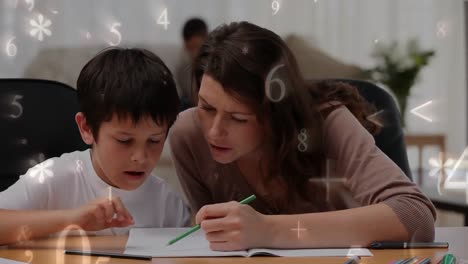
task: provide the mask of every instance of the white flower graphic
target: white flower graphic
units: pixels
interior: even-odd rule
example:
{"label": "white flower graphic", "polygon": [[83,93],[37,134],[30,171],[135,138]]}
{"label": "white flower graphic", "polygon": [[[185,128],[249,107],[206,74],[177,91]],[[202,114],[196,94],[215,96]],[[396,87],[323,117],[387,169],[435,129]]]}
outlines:
{"label": "white flower graphic", "polygon": [[437,175],[441,176],[442,175],[446,175],[449,171],[450,173],[450,166],[451,168],[454,164],[455,163],[453,159],[447,159],[444,163],[441,158],[438,159],[434,158],[430,158],[429,161],[429,163],[432,168],[429,172],[429,174],[431,177],[435,177]]}
{"label": "white flower graphic", "polygon": [[52,36],[52,32],[47,28],[51,26],[51,20],[50,20],[46,18],[41,14],[39,14],[37,20],[37,21],[33,19],[30,20],[30,24],[32,27],[30,34],[33,38],[34,36],[35,38],[36,34],[39,41],[43,41],[44,37],[44,34],[48,36]]}
{"label": "white flower graphic", "polygon": [[30,177],[34,178],[38,175],[38,180],[40,184],[44,183],[45,178],[48,177],[53,177],[54,173],[50,170],[52,167],[54,163],[55,162],[51,159],[44,161],[45,156],[43,155],[45,154],[39,153],[39,158],[37,162],[34,160],[30,160],[30,162],[31,166],[35,166],[34,167],[30,169],[28,173]]}

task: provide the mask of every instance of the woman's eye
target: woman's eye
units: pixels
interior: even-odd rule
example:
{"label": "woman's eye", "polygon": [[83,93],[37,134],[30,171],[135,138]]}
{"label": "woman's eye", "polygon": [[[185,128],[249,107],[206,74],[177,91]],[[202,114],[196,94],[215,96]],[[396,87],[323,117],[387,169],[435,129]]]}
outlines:
{"label": "woman's eye", "polygon": [[208,111],[213,111],[214,109],[214,108],[202,105],[200,106],[203,110]]}
{"label": "woman's eye", "polygon": [[237,117],[233,117],[231,118],[237,122],[241,123],[245,123],[248,121],[246,119],[236,118]]}

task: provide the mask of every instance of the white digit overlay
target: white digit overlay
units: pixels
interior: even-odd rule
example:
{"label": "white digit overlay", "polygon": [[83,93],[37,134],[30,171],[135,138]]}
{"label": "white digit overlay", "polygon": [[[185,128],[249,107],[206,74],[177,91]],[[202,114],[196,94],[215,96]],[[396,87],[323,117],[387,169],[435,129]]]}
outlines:
{"label": "white digit overlay", "polygon": [[276,15],[278,12],[280,8],[280,4],[279,2],[275,0],[275,1],[272,2],[271,6],[274,12],[273,11],[273,15]]}
{"label": "white digit overlay", "polygon": [[165,30],[167,30],[167,28],[170,23],[168,20],[167,8],[165,8],[159,17],[157,21],[157,24],[162,25],[163,25]]}
{"label": "white digit overlay", "polygon": [[111,25],[111,27],[110,32],[115,34],[117,37],[117,41],[115,42],[108,42],[110,46],[115,46],[119,45],[122,39],[122,37],[121,33],[116,29],[121,26],[121,23],[117,22],[116,22]]}
{"label": "white digit overlay", "polygon": [[15,38],[16,37],[13,37],[9,39],[6,45],[5,51],[8,56],[12,57],[16,55],[17,53],[17,47],[13,42]]}
{"label": "white digit overlay", "polygon": [[[266,90],[266,96],[273,102],[278,102],[282,100],[285,97],[286,93],[286,87],[284,83],[281,79],[278,78],[272,79],[273,75],[279,68],[284,66],[284,64],[280,64],[273,68],[269,73],[266,79],[266,84],[265,82]],[[276,82],[280,87],[280,94],[278,98],[273,98],[272,95],[272,89],[271,85]]]}
{"label": "white digit overlay", "polygon": [[10,114],[10,117],[15,119],[21,117],[21,116],[23,113],[23,106],[18,101],[24,97],[20,95],[15,95],[11,104],[11,105],[15,106],[18,110],[18,113],[16,114]]}

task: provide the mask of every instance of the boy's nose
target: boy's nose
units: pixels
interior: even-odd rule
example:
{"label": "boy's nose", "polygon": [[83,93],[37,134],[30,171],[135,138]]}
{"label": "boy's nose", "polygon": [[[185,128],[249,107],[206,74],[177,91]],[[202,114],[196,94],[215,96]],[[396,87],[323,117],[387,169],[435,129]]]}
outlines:
{"label": "boy's nose", "polygon": [[138,150],[134,151],[131,157],[131,161],[134,162],[138,162],[136,163],[143,164],[146,160],[147,156],[145,151],[143,150]]}

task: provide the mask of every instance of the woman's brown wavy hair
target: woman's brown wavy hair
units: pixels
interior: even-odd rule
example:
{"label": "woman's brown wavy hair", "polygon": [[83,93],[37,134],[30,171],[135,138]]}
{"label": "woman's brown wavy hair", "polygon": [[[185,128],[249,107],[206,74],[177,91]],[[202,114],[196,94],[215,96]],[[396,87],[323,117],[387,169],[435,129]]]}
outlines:
{"label": "woman's brown wavy hair", "polygon": [[[366,103],[355,88],[342,82],[317,81],[306,83],[300,73],[295,57],[282,39],[276,34],[269,30],[247,22],[235,22],[228,25],[221,25],[209,34],[193,64],[193,79],[194,95],[198,95],[203,74],[207,74],[221,84],[225,92],[250,106],[256,114],[257,118],[265,127],[266,141],[269,149],[267,158],[270,170],[267,174],[272,178],[279,176],[287,185],[286,194],[290,190],[297,190],[301,194],[307,180],[322,175],[325,156],[324,151],[322,129],[324,117],[318,107],[330,101],[338,101],[349,109],[361,123],[365,127],[371,132],[376,132],[378,127],[373,123],[366,120],[366,116],[372,111],[370,105]],[[303,152],[298,150],[298,146],[305,138],[300,133],[301,129],[306,129],[306,137],[307,151]],[[277,100],[281,94],[279,81],[284,82],[285,94],[283,100]],[[266,93],[267,89],[271,89],[271,95]],[[267,84],[267,78],[270,82],[270,88]]]}

